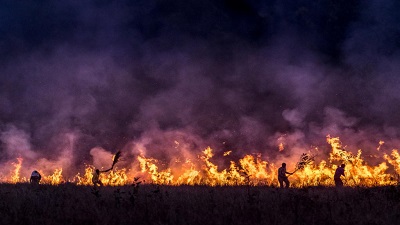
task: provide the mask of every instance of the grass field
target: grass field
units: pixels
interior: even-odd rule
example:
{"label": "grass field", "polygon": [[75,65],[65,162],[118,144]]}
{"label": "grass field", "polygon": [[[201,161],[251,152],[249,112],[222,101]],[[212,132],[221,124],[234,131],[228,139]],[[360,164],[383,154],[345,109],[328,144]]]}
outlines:
{"label": "grass field", "polygon": [[283,190],[272,187],[248,187],[244,186],[230,187],[184,186],[167,186],[143,185],[136,189],[132,186],[114,187],[100,187],[96,192],[91,186],[78,186],[71,184],[65,184],[57,186],[45,185],[34,186],[27,184],[0,184],[0,224],[86,224],[169,224],[173,225],[218,224],[342,224],[399,224],[400,218],[400,188],[395,186],[370,188],[353,188],[347,187],[339,189],[328,187],[311,187],[300,189],[291,189]]}

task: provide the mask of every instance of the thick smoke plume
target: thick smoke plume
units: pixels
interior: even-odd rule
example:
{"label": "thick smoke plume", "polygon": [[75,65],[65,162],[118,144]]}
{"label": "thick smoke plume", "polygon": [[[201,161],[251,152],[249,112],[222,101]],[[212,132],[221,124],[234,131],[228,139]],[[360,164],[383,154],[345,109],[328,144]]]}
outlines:
{"label": "thick smoke plume", "polygon": [[[109,158],[118,150],[122,150],[125,164],[135,167],[135,156],[142,154],[170,162],[179,157],[183,158],[195,155],[210,145],[219,154],[231,149],[233,158],[253,153],[262,153],[264,158],[278,163],[289,158],[297,159],[300,153],[316,146],[325,154],[330,150],[324,139],[326,135],[339,136],[350,150],[362,149],[367,152],[375,151],[380,140],[386,141],[381,151],[388,151],[399,147],[400,123],[399,111],[400,103],[399,82],[400,4],[394,0],[311,1],[247,1],[243,0],[191,1],[93,1],[36,2],[30,1],[5,1],[1,5],[0,42],[0,159],[5,166],[21,157],[26,168],[25,175],[35,168],[46,170],[63,167],[65,176],[73,175],[87,163],[100,167],[108,167]],[[278,146],[282,142],[286,148],[280,152]]]}

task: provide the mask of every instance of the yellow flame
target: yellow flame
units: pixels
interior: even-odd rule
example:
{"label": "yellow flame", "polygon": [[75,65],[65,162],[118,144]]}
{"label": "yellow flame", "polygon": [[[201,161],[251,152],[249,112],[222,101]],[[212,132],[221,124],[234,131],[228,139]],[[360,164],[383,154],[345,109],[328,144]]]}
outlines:
{"label": "yellow flame", "polygon": [[[134,177],[138,176],[152,183],[162,185],[207,185],[211,186],[226,185],[270,185],[277,186],[277,168],[274,163],[263,160],[262,154],[251,154],[245,155],[236,162],[231,160],[224,167],[220,160],[216,160],[212,149],[208,146],[196,158],[178,156],[181,160],[171,160],[170,164],[165,164],[160,160],[147,157],[142,153],[133,163],[139,167],[140,171],[130,171],[125,168],[120,169],[115,168],[109,172],[100,173],[99,178],[103,185],[115,186],[131,184],[135,182]],[[292,187],[318,186],[334,186],[333,178],[336,168],[342,163],[346,164],[344,183],[348,186],[367,186],[367,187],[397,184],[398,180],[394,179],[400,172],[400,154],[397,149],[393,149],[390,154],[383,154],[382,158],[378,157],[374,160],[383,160],[375,165],[370,165],[363,159],[361,150],[357,150],[355,154],[347,150],[338,137],[332,137],[328,135],[325,139],[332,149],[325,158],[321,156],[313,162],[306,165],[289,177]],[[93,185],[92,179],[95,168],[91,165],[86,165],[83,175],[79,173],[67,181],[80,185]],[[1,178],[1,182],[15,183],[29,181],[20,175],[23,159],[18,157],[16,162],[12,163],[13,169],[8,178]],[[41,183],[55,185],[61,184],[66,181],[62,173],[64,169],[60,167],[48,175],[43,174]],[[294,171],[296,163],[287,159],[288,171]],[[232,151],[226,151],[223,156],[229,155]],[[381,141],[380,146],[385,142]],[[318,152],[317,148],[312,149]]]}
{"label": "yellow flame", "polygon": [[23,159],[21,158],[17,158],[18,163],[12,163],[12,164],[15,168],[12,173],[11,178],[11,183],[15,183],[20,182],[20,172],[22,165]]}
{"label": "yellow flame", "polygon": [[60,169],[56,169],[52,175],[44,176],[42,178],[41,183],[55,185],[57,185],[65,182],[62,175],[62,168],[58,168]]}
{"label": "yellow flame", "polygon": [[279,151],[283,151],[284,149],[284,144],[282,143],[281,142],[278,146]]}
{"label": "yellow flame", "polygon": [[152,177],[150,177],[152,181],[156,184],[171,184],[172,178],[173,180],[173,175],[171,174],[171,170],[169,167],[167,170],[158,172],[158,167],[156,164],[158,161],[154,159],[150,158],[148,159],[143,156],[138,156],[138,160],[140,164],[141,172],[147,172]]}
{"label": "yellow flame", "polygon": [[[120,186],[128,184],[128,177],[126,173],[126,169],[125,168],[123,169],[116,169],[106,173],[101,172],[99,176],[100,181],[103,185],[112,186]],[[93,185],[93,181],[92,181],[94,170],[95,172],[95,167],[90,165],[86,165],[85,172],[82,177],[79,173],[70,181],[77,184],[78,185]]]}
{"label": "yellow flame", "polygon": [[231,154],[232,153],[231,149],[230,151],[227,151],[223,153],[223,156],[227,156]]}
{"label": "yellow flame", "polygon": [[384,141],[380,140],[379,142],[379,146],[377,147],[377,151],[380,151],[381,146],[385,143]]}

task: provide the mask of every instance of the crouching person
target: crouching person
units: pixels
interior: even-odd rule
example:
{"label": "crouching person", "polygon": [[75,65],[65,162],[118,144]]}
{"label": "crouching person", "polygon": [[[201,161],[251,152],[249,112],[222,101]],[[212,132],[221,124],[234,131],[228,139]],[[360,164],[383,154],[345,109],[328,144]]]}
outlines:
{"label": "crouching person", "polygon": [[33,184],[39,184],[41,179],[41,176],[39,172],[35,170],[34,170],[31,175],[30,179],[30,183]]}

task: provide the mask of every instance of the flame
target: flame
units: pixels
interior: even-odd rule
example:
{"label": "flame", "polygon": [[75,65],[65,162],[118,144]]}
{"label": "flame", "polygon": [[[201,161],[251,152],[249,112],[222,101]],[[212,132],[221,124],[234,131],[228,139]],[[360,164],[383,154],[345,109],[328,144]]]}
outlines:
{"label": "flame", "polygon": [[231,151],[227,151],[223,153],[223,156],[227,156],[231,154],[233,152]]}
{"label": "flame", "polygon": [[150,158],[148,158],[148,159],[143,156],[138,156],[138,160],[140,164],[141,170],[141,172],[147,172],[151,177],[151,181],[152,179],[155,184],[172,184],[173,175],[171,174],[171,170],[169,167],[167,170],[158,172],[158,166],[155,164],[159,161],[158,160]]}
{"label": "flame", "polygon": [[[132,162],[134,166],[130,168],[115,168],[109,172],[100,173],[99,178],[103,185],[116,186],[134,184],[135,177],[139,176],[151,183],[162,185],[207,185],[211,186],[228,185],[264,185],[277,186],[277,167],[274,162],[269,162],[260,154],[251,154],[245,155],[237,161],[230,161],[224,168],[220,165],[222,161],[214,159],[215,153],[211,147],[207,147],[196,156],[186,157],[179,157],[168,164],[158,159],[147,157],[142,153]],[[400,154],[397,149],[393,149],[390,154],[383,154],[381,158],[376,156],[375,160],[383,160],[377,164],[371,165],[363,159],[363,153],[361,149],[353,152],[347,150],[338,137],[332,137],[328,135],[325,139],[332,149],[326,156],[318,155],[317,159],[306,165],[289,177],[292,187],[321,186],[334,186],[333,178],[336,168],[342,163],[346,164],[344,182],[346,186],[364,186],[368,187],[399,184],[396,178],[400,172]],[[85,165],[83,174],[78,173],[70,179],[65,179],[62,166],[51,172],[41,171],[43,184],[58,185],[67,181],[79,185],[93,185],[92,178],[95,167],[91,165]],[[17,162],[10,163],[13,167],[8,176],[0,178],[0,182],[14,183],[21,182],[29,182],[27,178],[20,175],[23,168],[23,158],[17,158]],[[288,171],[295,170],[295,163],[287,158]],[[321,153],[318,148],[314,147],[310,151]],[[229,155],[231,151],[223,152],[223,156]],[[384,141],[380,141],[379,146],[383,145]]]}
{"label": "flame", "polygon": [[285,134],[283,135],[282,135],[277,139],[278,147],[279,152],[283,151],[285,148],[285,143],[284,145],[285,139],[286,134]]}
{"label": "flame", "polygon": [[12,163],[12,164],[15,168],[11,176],[11,183],[15,183],[20,182],[20,172],[22,165],[23,159],[21,158],[17,158],[18,163]]}
{"label": "flame", "polygon": [[385,143],[384,141],[380,140],[379,142],[379,146],[377,147],[377,151],[380,151],[381,146]]}
{"label": "flame", "polygon": [[62,168],[58,168],[60,169],[56,169],[52,175],[50,175],[42,177],[41,183],[54,185],[58,185],[65,182],[62,175]]}
{"label": "flame", "polygon": [[384,159],[386,159],[389,163],[389,164],[393,165],[397,174],[400,174],[400,155],[397,149],[393,149],[390,155],[384,154]]}
{"label": "flame", "polygon": [[284,150],[284,144],[283,143],[279,143],[278,148],[280,152]]}
{"label": "flame", "polygon": [[[121,186],[127,184],[128,184],[128,177],[126,173],[126,169],[117,169],[114,171],[112,171],[108,173],[100,173],[100,174],[99,178],[103,185],[114,186]],[[92,178],[93,178],[93,174],[95,170],[95,167],[90,165],[86,165],[85,172],[82,177],[79,172],[70,182],[75,183],[78,185],[93,185]]]}

